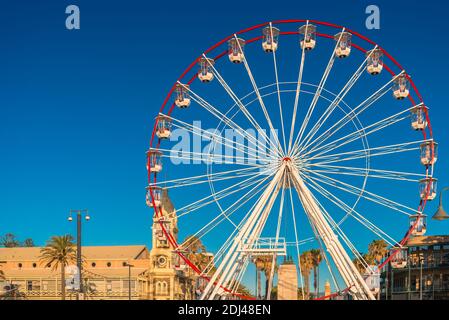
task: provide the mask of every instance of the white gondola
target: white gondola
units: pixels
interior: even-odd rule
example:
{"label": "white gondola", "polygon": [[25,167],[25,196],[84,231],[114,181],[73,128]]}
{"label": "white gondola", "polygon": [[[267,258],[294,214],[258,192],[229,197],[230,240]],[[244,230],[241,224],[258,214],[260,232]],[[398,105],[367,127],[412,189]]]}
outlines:
{"label": "white gondola", "polygon": [[301,49],[303,49],[307,51],[314,49],[316,45],[316,26],[311,24],[306,24],[308,25],[304,25],[299,28],[299,33],[301,36],[300,43]]}
{"label": "white gondola", "polygon": [[150,149],[147,154],[148,159],[147,168],[150,172],[155,173],[162,171],[162,159],[161,161],[162,154],[163,153],[158,150],[154,149]]}
{"label": "white gondola", "polygon": [[156,132],[156,136],[160,139],[168,139],[171,135],[171,130],[172,120],[169,118],[163,115],[159,115],[156,119],[157,125]]}
{"label": "white gondola", "polygon": [[269,53],[277,50],[278,46],[280,30],[277,28],[273,27],[270,25],[263,29],[263,34],[262,47],[265,52]]}
{"label": "white gondola", "polygon": [[185,108],[189,107],[191,102],[189,92],[189,86],[187,85],[178,83],[176,86],[175,92],[176,94],[176,98],[175,103],[177,107],[181,108]]}
{"label": "white gondola", "polygon": [[340,58],[345,58],[349,56],[351,52],[352,39],[352,35],[350,33],[346,32],[340,32],[334,36],[335,41],[337,42],[337,46],[335,52],[336,56]]}
{"label": "white gondola", "polygon": [[424,130],[427,126],[427,124],[426,113],[428,109],[427,107],[423,105],[419,105],[411,109],[411,125],[414,130]]}
{"label": "white gondola", "polygon": [[437,162],[438,156],[438,143],[432,141],[428,141],[420,145],[420,153],[421,163],[425,166],[429,166],[433,165]]}
{"label": "white gondola", "polygon": [[437,195],[437,184],[438,180],[434,178],[426,178],[421,180],[420,180],[419,184],[420,188],[420,196],[422,200],[426,201],[430,201],[435,199]]}
{"label": "white gondola", "polygon": [[212,81],[214,77],[212,66],[213,66],[215,62],[214,60],[210,58],[206,58],[202,57],[199,61],[199,66],[198,77],[201,82],[206,83]]}
{"label": "white gondola", "polygon": [[233,38],[228,41],[228,56],[231,62],[236,63],[242,63],[244,58],[244,52],[245,40],[238,38]]}
{"label": "white gondola", "polygon": [[[161,205],[162,188],[155,186],[151,186],[147,188],[146,200],[146,204],[150,207],[153,207],[153,200],[156,207],[160,207]],[[152,199],[151,195],[152,193],[153,197]]]}
{"label": "white gondola", "polygon": [[363,277],[365,280],[365,282],[373,294],[376,295],[380,290],[380,273],[377,266],[369,266],[363,275]]}
{"label": "white gondola", "polygon": [[396,99],[401,100],[402,100],[408,97],[410,92],[409,89],[409,85],[410,85],[406,75],[404,74],[397,76],[398,77],[394,80],[393,89],[393,94]]}
{"label": "white gondola", "polygon": [[392,257],[390,261],[392,268],[397,269],[402,269],[406,267],[407,267],[407,248],[401,247],[395,247],[392,251],[393,256]]}
{"label": "white gondola", "polygon": [[372,75],[376,75],[380,74],[383,69],[383,59],[382,61],[383,54],[382,50],[376,48],[371,50],[366,53],[367,57],[367,72]]}
{"label": "white gondola", "polygon": [[424,236],[427,230],[427,216],[425,215],[413,215],[411,216],[410,217],[410,227],[414,227],[411,233],[411,235],[416,236]]}

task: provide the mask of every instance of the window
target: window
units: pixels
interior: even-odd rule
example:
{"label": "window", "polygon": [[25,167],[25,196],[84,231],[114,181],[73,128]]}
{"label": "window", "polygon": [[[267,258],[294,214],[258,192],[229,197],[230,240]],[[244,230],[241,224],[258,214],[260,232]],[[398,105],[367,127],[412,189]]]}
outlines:
{"label": "window", "polygon": [[122,265],[124,267],[128,266],[127,265],[127,262],[123,262]]}
{"label": "window", "polygon": [[93,268],[96,267],[96,263],[94,262],[92,262],[91,265]]}
{"label": "window", "polygon": [[35,264],[34,262],[32,265],[33,268],[36,268],[37,266],[36,262]]}
{"label": "window", "polygon": [[18,268],[22,268],[23,264],[22,266],[22,263],[18,263]]}
{"label": "window", "polygon": [[107,267],[111,267],[112,263],[111,265],[111,262],[107,262]]}

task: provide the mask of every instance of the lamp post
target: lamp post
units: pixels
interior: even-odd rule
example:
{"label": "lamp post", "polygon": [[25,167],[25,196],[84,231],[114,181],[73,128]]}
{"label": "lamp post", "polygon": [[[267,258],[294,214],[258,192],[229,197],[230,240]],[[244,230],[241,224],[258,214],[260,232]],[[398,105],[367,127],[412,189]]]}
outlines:
{"label": "lamp post", "polygon": [[131,300],[131,268],[135,266],[128,263],[127,262],[125,266],[129,267],[128,268],[128,292],[129,300]]}
{"label": "lamp post", "polygon": [[71,222],[73,221],[72,214],[76,214],[77,220],[77,262],[79,282],[79,289],[77,297],[78,300],[80,296],[80,294],[84,294],[84,290],[82,280],[82,255],[81,251],[82,245],[81,239],[82,225],[82,216],[84,213],[86,221],[90,221],[90,217],[87,209],[77,210],[73,210],[71,209],[69,214],[68,221]]}
{"label": "lamp post", "polygon": [[445,211],[443,207],[442,196],[445,191],[449,190],[449,187],[446,187],[442,189],[440,193],[439,206],[437,210],[432,219],[435,220],[441,221],[449,219],[449,216]]}

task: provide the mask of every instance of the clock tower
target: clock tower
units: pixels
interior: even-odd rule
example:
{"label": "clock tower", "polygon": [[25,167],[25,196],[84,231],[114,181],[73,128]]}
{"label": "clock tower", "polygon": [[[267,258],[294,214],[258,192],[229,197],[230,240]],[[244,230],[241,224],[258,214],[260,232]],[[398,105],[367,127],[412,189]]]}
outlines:
{"label": "clock tower", "polygon": [[192,287],[192,280],[188,278],[187,265],[180,263],[180,258],[174,251],[175,248],[171,245],[163,231],[162,226],[177,242],[178,238],[177,218],[175,208],[168,195],[168,189],[162,189],[161,200],[161,205],[162,217],[153,216],[152,233],[152,248],[150,254],[150,259],[151,263],[149,272],[150,282],[150,299],[161,300],[172,300],[191,299]]}

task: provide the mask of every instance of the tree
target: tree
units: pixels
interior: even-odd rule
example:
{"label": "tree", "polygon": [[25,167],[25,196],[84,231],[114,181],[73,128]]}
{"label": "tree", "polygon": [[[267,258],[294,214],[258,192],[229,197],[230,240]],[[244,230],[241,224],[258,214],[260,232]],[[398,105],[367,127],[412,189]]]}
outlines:
{"label": "tree", "polygon": [[381,263],[382,259],[387,255],[388,251],[388,245],[385,241],[381,239],[382,240],[375,240],[370,243],[368,247],[368,253],[374,260],[374,261],[377,265]]}
{"label": "tree", "polygon": [[[0,280],[4,280],[5,278],[5,276],[3,270],[0,269]],[[2,267],[1,263],[0,266],[1,267]]]}
{"label": "tree", "polygon": [[300,261],[301,273],[304,280],[304,292],[306,300],[308,300],[310,296],[310,273],[313,268],[313,259],[312,255],[310,251],[304,251],[300,256]]}
{"label": "tree", "polygon": [[33,239],[29,238],[28,238],[24,240],[22,244],[22,247],[34,247],[35,245]]}
{"label": "tree", "polygon": [[319,266],[322,261],[322,254],[320,249],[312,249],[310,252],[312,260],[313,268],[314,284],[314,291],[315,297],[318,297],[319,285]]}
{"label": "tree", "polygon": [[261,256],[257,256],[254,261],[256,267],[257,279],[257,285],[258,299],[262,298],[261,281],[261,273],[263,272],[265,276],[265,297],[267,300],[268,296],[268,291],[271,271],[272,265],[273,256],[269,255],[265,255]]}
{"label": "tree", "polygon": [[61,288],[62,300],[65,300],[65,267],[70,264],[76,262],[76,250],[72,235],[65,235],[63,236],[53,236],[47,243],[45,247],[41,249],[40,261],[46,265],[51,265],[54,271],[60,268],[61,276]]}
{"label": "tree", "polygon": [[[185,250],[184,254],[187,258],[190,261],[202,272],[206,271],[210,275],[214,273],[215,267],[212,263],[212,256],[207,254],[207,250],[205,246],[198,237],[190,235],[186,237],[184,241],[182,246]],[[192,284],[190,287],[192,289],[191,296],[194,297],[194,292],[193,292],[195,285],[193,285],[198,278],[195,272],[193,272],[189,267],[188,272],[188,276]],[[199,286],[200,290],[203,290],[204,281],[200,281]],[[208,270],[204,269],[208,268]]]}
{"label": "tree", "polygon": [[19,247],[20,245],[19,241],[17,240],[15,235],[11,233],[7,233],[6,235],[1,238],[0,243],[3,247],[10,248]]}

